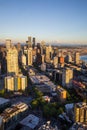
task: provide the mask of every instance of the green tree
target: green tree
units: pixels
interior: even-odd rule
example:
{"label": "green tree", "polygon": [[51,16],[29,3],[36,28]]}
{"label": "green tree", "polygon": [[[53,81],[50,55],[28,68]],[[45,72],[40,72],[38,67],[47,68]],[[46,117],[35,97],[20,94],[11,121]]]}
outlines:
{"label": "green tree", "polygon": [[36,99],[32,101],[31,105],[33,109],[37,108],[39,104],[37,99]]}
{"label": "green tree", "polygon": [[67,98],[70,98],[71,97],[68,91],[67,92]]}
{"label": "green tree", "polygon": [[48,105],[45,105],[43,108],[43,113],[45,117],[50,117],[50,110]]}
{"label": "green tree", "polygon": [[43,96],[43,93],[37,89],[38,88],[33,87],[33,91],[35,94],[37,99],[38,98]]}
{"label": "green tree", "polygon": [[53,117],[55,117],[57,115],[57,111],[55,107],[51,107],[53,108],[49,108],[50,112],[50,116]]}
{"label": "green tree", "polygon": [[64,112],[62,107],[60,107],[57,112],[58,115],[63,113]]}
{"label": "green tree", "polygon": [[0,95],[2,95],[3,96],[5,92],[5,90],[3,89],[1,90],[0,91]]}

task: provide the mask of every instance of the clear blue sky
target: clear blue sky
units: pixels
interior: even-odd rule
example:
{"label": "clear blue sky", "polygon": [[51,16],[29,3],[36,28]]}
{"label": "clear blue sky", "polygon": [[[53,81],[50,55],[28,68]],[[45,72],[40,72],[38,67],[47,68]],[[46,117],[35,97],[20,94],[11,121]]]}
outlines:
{"label": "clear blue sky", "polygon": [[37,38],[37,41],[44,40],[47,42],[69,43],[87,43],[87,0],[0,0],[0,42],[6,41],[4,40],[8,38],[12,39],[13,42],[17,42],[18,41],[22,42],[26,41],[28,36],[33,36]]}

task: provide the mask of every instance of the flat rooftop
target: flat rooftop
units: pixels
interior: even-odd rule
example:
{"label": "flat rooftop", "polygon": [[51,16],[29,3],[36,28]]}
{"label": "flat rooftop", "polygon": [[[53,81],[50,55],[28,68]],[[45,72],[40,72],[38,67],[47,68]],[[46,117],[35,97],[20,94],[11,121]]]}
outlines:
{"label": "flat rooftop", "polygon": [[34,83],[35,84],[39,84],[50,81],[50,80],[47,76],[43,75],[36,75],[34,76],[30,76],[30,78],[33,84]]}
{"label": "flat rooftop", "polygon": [[2,105],[8,102],[11,102],[9,101],[11,100],[0,97],[0,105]]}
{"label": "flat rooftop", "polygon": [[39,118],[31,114],[29,115],[20,122],[20,124],[25,125],[23,126],[27,126],[32,129],[33,129],[37,126],[39,122]]}

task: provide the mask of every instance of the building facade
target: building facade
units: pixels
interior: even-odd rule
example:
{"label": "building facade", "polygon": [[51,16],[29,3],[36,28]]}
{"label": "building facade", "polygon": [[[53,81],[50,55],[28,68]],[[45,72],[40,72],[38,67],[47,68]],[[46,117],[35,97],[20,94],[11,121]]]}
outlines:
{"label": "building facade", "polygon": [[76,103],[75,106],[74,110],[75,118],[75,122],[83,123],[87,123],[87,104],[85,103]]}
{"label": "building facade", "polygon": [[73,70],[69,68],[65,68],[64,70],[63,68],[62,79],[62,84],[65,88],[65,86],[69,88],[72,87],[72,83],[73,75]]}
{"label": "building facade", "polygon": [[33,63],[32,58],[33,60],[32,53],[32,48],[28,48],[27,53],[28,61],[28,65],[31,66],[32,66],[32,61]]}
{"label": "building facade", "polygon": [[7,52],[7,72],[9,73],[13,73],[18,74],[18,52],[16,48],[14,47],[12,48],[10,48]]}

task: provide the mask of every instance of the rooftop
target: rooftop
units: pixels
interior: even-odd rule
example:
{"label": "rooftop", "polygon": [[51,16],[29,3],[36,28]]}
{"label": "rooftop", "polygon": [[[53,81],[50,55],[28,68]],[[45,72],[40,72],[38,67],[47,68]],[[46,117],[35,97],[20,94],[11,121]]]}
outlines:
{"label": "rooftop", "polygon": [[39,122],[39,118],[34,115],[31,114],[29,115],[20,122],[20,124],[25,125],[23,126],[27,126],[32,129],[33,129],[37,126]]}
{"label": "rooftop", "polygon": [[78,102],[80,103],[76,103],[76,106],[79,108],[83,108],[81,107],[87,108],[87,104],[83,102]]}
{"label": "rooftop", "polygon": [[10,101],[9,99],[1,98],[0,96],[0,105],[4,104]]}

